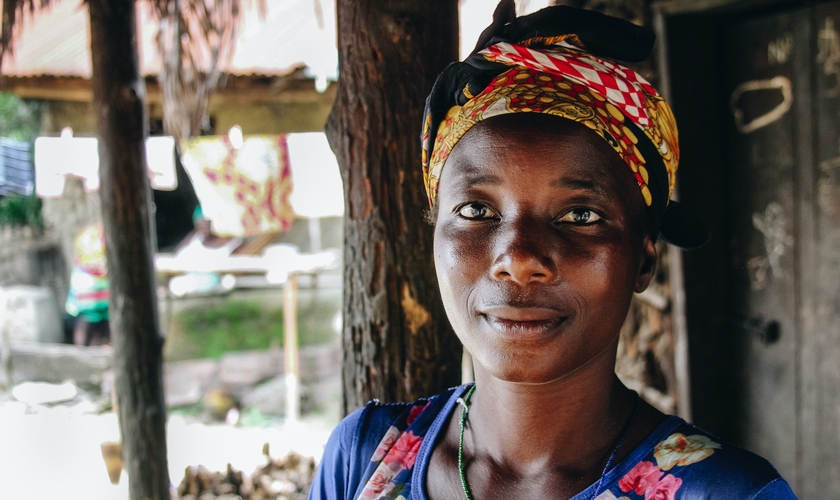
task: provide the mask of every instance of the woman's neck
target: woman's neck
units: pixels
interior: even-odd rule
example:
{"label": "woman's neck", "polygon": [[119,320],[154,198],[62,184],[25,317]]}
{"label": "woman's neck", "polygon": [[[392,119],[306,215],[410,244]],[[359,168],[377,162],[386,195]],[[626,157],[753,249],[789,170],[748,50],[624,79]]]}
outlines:
{"label": "woman's neck", "polygon": [[563,379],[543,384],[520,384],[497,379],[480,366],[476,365],[476,389],[470,405],[467,442],[475,455],[484,455],[499,466],[512,469],[523,476],[542,473],[546,468],[585,473],[593,467],[601,467],[615,447],[617,438],[632,414],[636,396],[619,382],[612,369],[614,360],[607,371],[597,362]]}

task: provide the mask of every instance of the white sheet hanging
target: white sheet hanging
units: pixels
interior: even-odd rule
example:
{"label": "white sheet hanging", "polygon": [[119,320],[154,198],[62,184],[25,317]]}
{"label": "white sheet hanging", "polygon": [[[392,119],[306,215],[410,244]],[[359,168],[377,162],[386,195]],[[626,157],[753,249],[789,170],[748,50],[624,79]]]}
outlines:
{"label": "white sheet hanging", "polygon": [[[100,185],[99,172],[98,139],[90,138],[38,137],[35,142],[35,151],[34,158],[35,168],[36,194],[41,198],[58,197],[62,196],[66,177],[71,176],[82,178],[86,192],[98,191]],[[146,144],[146,153],[148,173],[152,188],[159,190],[174,190],[177,186],[177,177],[175,169],[175,143],[173,137],[147,137]]]}

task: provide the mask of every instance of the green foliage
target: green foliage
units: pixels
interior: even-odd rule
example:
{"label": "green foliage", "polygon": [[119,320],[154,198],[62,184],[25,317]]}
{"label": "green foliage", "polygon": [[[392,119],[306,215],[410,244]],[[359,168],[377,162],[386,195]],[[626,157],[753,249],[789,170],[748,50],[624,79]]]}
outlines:
{"label": "green foliage", "polygon": [[231,351],[268,348],[272,342],[280,342],[283,334],[282,312],[276,311],[264,312],[258,304],[246,302],[239,303],[227,302],[220,308],[198,309],[187,310],[181,313],[180,318],[183,322],[185,331],[195,344],[201,346],[202,354],[198,357],[218,358],[226,352]]}
{"label": "green foliage", "polygon": [[37,101],[25,101],[14,94],[0,91],[0,137],[6,137],[18,140],[33,142],[40,132],[42,109],[42,103]]}
{"label": "green foliage", "polygon": [[43,220],[41,212],[42,202],[39,198],[34,195],[29,197],[12,196],[0,198],[0,226],[28,226],[39,229],[43,227]]}
{"label": "green foliage", "polygon": [[[282,308],[265,306],[253,301],[239,301],[227,299],[223,304],[186,309],[176,315],[177,330],[170,333],[177,335],[179,339],[167,339],[167,344],[172,340],[179,344],[177,352],[170,352],[169,360],[193,358],[219,358],[226,352],[245,350],[267,349],[274,344],[282,348],[284,340],[284,320]],[[300,303],[298,308],[299,344],[303,346],[325,343],[336,340],[336,335],[332,329],[331,321],[341,304],[329,300],[314,300],[307,303]]]}

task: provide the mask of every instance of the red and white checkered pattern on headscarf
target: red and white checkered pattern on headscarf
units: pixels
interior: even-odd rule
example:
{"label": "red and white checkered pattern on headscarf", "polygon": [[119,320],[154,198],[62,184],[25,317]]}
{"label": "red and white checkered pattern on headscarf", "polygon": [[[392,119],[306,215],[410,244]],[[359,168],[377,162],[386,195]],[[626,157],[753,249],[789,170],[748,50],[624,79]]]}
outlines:
{"label": "red and white checkered pattern on headscarf", "polygon": [[651,119],[646,110],[644,93],[653,96],[658,96],[657,91],[640,75],[631,69],[616,63],[598,58],[590,54],[580,52],[577,48],[565,43],[558,44],[558,49],[542,48],[536,51],[523,46],[502,42],[491,46],[479,52],[488,60],[514,66],[520,66],[551,74],[562,74],[565,78],[594,90],[620,109],[623,114],[643,130],[651,125]]}

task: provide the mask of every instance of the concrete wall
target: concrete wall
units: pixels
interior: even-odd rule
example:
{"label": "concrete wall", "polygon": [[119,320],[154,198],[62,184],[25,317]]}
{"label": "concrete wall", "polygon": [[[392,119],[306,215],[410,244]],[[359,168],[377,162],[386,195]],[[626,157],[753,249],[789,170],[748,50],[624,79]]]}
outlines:
{"label": "concrete wall", "polygon": [[0,286],[16,284],[34,284],[30,275],[28,251],[37,245],[38,239],[29,227],[19,228],[6,227],[0,229]]}
{"label": "concrete wall", "polygon": [[97,193],[85,193],[81,182],[77,179],[68,179],[62,198],[44,199],[42,212],[45,226],[41,232],[28,228],[0,228],[0,286],[19,285],[33,285],[46,287],[53,293],[57,309],[61,312],[68,291],[69,273],[72,260],[74,238],[83,227],[101,220],[99,197]]}
{"label": "concrete wall", "polygon": [[55,239],[42,234],[35,233],[29,228],[1,228],[0,233],[0,287],[4,287],[16,285],[31,285],[45,287],[50,291],[57,308],[63,304],[67,291],[69,272],[60,248]]}
{"label": "concrete wall", "polygon": [[75,238],[82,229],[89,225],[101,223],[101,200],[98,192],[86,193],[80,180],[75,178],[67,178],[64,191],[60,198],[49,198],[43,200],[42,214],[45,222],[45,239],[55,242],[60,248],[69,269],[73,256],[73,243]]}

